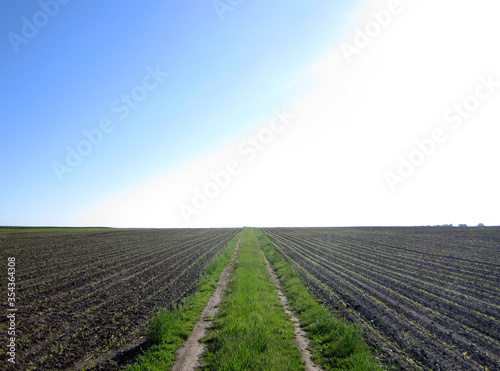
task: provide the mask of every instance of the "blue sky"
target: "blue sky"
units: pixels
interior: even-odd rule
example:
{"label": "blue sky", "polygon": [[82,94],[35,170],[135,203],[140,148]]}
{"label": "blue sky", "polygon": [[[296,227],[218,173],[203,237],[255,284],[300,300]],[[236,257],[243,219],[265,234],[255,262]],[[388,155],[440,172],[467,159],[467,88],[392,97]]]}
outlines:
{"label": "blue sky", "polygon": [[[458,214],[449,207],[462,191],[460,169],[436,184],[434,172],[453,169],[453,159],[464,144],[457,139],[446,143],[446,149],[432,156],[418,176],[403,180],[399,193],[388,192],[385,172],[397,173],[398,157],[410,154],[416,139],[429,136],[444,110],[473,89],[479,77],[494,73],[495,57],[483,62],[491,51],[477,40],[495,41],[495,29],[484,26],[468,34],[464,44],[479,45],[476,60],[460,51],[465,40],[447,35],[442,29],[459,30],[458,19],[471,10],[460,6],[456,15],[445,19],[446,5],[434,10],[431,2],[415,5],[403,0],[382,33],[373,36],[369,46],[346,58],[345,41],[355,45],[356,30],[378,19],[373,12],[383,12],[389,2],[280,0],[242,1],[232,6],[226,1],[109,1],[105,2],[40,0],[0,3],[1,107],[0,166],[0,225],[91,225],[163,227],[240,225],[325,225],[424,224],[458,222],[498,224],[498,220],[480,208]],[[297,114],[296,125],[267,147],[257,159],[202,211],[197,209],[191,222],[179,216],[180,205],[188,205],[210,180],[209,174],[242,157],[233,149],[267,125],[276,110],[287,107]],[[455,67],[447,78],[457,84],[441,100],[429,98],[440,88],[425,86],[403,86],[398,73],[412,75],[417,85],[424,80],[440,87],[441,76],[452,62]],[[474,160],[485,161],[485,170],[499,153],[478,141],[476,155],[468,154],[469,166],[463,169],[468,178],[484,173],[473,166]],[[484,104],[474,118],[491,124],[473,132],[480,140],[492,128],[493,98]],[[340,209],[345,218],[330,218],[325,210],[339,204],[337,199],[359,201],[350,210],[347,202]],[[394,217],[421,196],[425,201],[418,214],[407,212],[403,218]],[[383,108],[390,96],[396,100],[409,95],[413,96],[386,109],[395,111],[388,120]],[[253,218],[245,219],[244,212],[233,205],[246,199]],[[424,114],[419,108],[416,99],[426,98],[433,103]],[[435,218],[426,218],[425,211],[433,208],[448,209]],[[454,49],[441,61],[437,47],[443,44]],[[297,217],[291,219],[286,200],[297,202]],[[486,3],[479,2],[476,15],[489,14]],[[415,78],[421,65],[427,66],[426,79]],[[385,218],[379,218],[377,210],[387,204]],[[299,181],[307,176],[324,186]],[[494,198],[491,188],[484,192],[485,200]],[[448,186],[456,188],[451,195],[442,196]],[[375,108],[375,116],[357,117]],[[470,133],[462,132],[454,138],[470,138]],[[94,145],[83,133],[94,133]],[[359,216],[364,206],[368,211],[366,219]],[[85,153],[76,161],[72,151]],[[390,84],[397,85],[399,92],[389,91]],[[402,126],[400,117],[412,117]],[[330,167],[335,177],[325,178]],[[404,59],[413,52],[418,58]],[[491,183],[490,174],[481,175]]]}
{"label": "blue sky", "polygon": [[[0,224],[43,224],[57,221],[61,224],[84,204],[139,183],[222,143],[252,126],[260,115],[301,92],[284,87],[300,69],[304,69],[312,59],[320,57],[331,40],[338,36],[341,25],[339,16],[349,9],[344,2],[318,1],[313,7],[303,1],[262,1],[244,2],[219,16],[211,1],[180,2],[168,1],[150,1],[143,3],[132,1],[72,1],[66,4],[43,1],[54,14],[26,44],[8,38],[10,32],[23,37],[24,16],[30,21],[43,9],[36,1],[1,2],[1,22],[2,108],[1,171],[4,175],[0,186],[2,193]],[[67,146],[74,148],[84,138],[80,131],[97,128],[102,118],[110,118],[115,128],[73,172],[65,172],[60,183],[51,166],[55,160],[64,164]],[[111,103],[140,84],[148,66],[154,69],[170,74],[123,120],[111,108]],[[43,23],[43,15],[35,19]]]}

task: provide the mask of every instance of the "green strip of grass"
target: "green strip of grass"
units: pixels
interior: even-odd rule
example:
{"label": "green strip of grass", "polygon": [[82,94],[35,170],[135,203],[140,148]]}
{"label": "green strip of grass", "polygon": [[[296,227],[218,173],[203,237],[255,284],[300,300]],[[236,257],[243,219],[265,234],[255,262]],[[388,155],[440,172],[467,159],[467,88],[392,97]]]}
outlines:
{"label": "green strip of grass", "polygon": [[319,304],[311,293],[305,287],[299,273],[273,248],[272,243],[260,230],[257,234],[259,242],[269,262],[279,279],[281,287],[288,299],[290,306],[297,316],[310,341],[310,347],[313,361],[318,364],[325,370],[381,370],[382,368],[374,359],[363,340],[361,332],[358,327],[335,316],[333,312]]}
{"label": "green strip of grass", "polygon": [[279,300],[276,286],[271,282],[265,267],[265,262],[256,242],[254,231],[250,230],[246,234],[242,241],[238,255],[233,266],[229,282],[217,316],[209,333],[205,339],[207,347],[202,360],[202,369],[212,370],[304,370],[299,351],[294,344],[294,325],[286,314]]}
{"label": "green strip of grass", "polygon": [[229,262],[243,231],[241,231],[230,241],[228,245],[219,252],[207,265],[204,272],[200,277],[195,293],[187,298],[180,304],[172,309],[166,309],[159,312],[152,318],[147,327],[146,334],[148,341],[148,348],[146,352],[138,358],[137,362],[128,369],[133,371],[144,370],[169,370],[173,365],[177,355],[177,351],[189,336],[195,324],[200,318],[202,312],[215,289],[221,273],[224,268]]}

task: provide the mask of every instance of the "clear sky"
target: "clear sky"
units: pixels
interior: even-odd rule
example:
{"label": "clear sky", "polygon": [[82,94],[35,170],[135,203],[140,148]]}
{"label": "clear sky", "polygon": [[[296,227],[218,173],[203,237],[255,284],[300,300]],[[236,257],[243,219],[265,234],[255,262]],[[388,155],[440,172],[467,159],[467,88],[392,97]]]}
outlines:
{"label": "clear sky", "polygon": [[473,2],[410,0],[374,1],[280,0],[228,1],[93,1],[44,0],[0,2],[1,53],[0,108],[0,225],[110,226],[125,227],[318,226],[368,225],[500,224],[497,167],[500,151],[500,63],[498,6],[488,0]]}

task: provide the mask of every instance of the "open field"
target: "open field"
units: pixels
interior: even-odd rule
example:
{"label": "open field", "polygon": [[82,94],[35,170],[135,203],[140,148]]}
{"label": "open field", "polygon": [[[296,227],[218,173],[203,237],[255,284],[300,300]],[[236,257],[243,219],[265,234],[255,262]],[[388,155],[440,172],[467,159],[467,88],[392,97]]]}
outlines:
{"label": "open field", "polygon": [[426,227],[426,228],[267,228],[260,229],[274,244],[275,249],[297,268],[310,287],[323,302],[342,316],[360,325],[370,343],[381,351],[383,356],[405,369],[460,370],[488,370],[500,369],[500,228],[466,228]]}
{"label": "open field", "polygon": [[135,371],[164,370],[180,370],[185,371],[193,368],[197,364],[200,354],[204,351],[199,341],[205,334],[207,329],[210,325],[210,320],[217,312],[232,264],[236,256],[244,231],[240,231],[207,265],[197,282],[195,292],[184,299],[182,304],[172,308],[165,308],[156,313],[147,325],[146,334],[148,340],[146,350],[135,361],[134,365],[127,369]]}
{"label": "open field", "polygon": [[[238,229],[197,229],[145,230],[87,229],[31,228],[27,229],[1,228],[0,233],[2,283],[7,275],[7,257],[16,257],[16,306],[18,310],[16,321],[16,369],[28,369],[34,365],[39,369],[64,369],[88,366],[101,355],[112,354],[122,346],[139,343],[147,322],[158,309],[175,303],[193,291],[195,283],[207,262],[236,235]],[[0,322],[0,333],[7,334],[7,317],[2,314]],[[0,368],[8,369],[4,346],[2,346]]]}
{"label": "open field", "polygon": [[[340,317],[361,328],[365,338],[383,364],[403,369],[428,370],[500,370],[500,228],[403,227],[397,228],[261,228],[257,241],[250,229],[234,264],[229,290],[224,293],[221,320],[213,325],[221,331],[206,338],[214,346],[225,337],[229,339],[240,318],[256,319],[240,301],[264,304],[272,301],[258,299],[268,279],[257,245],[261,246],[277,273],[285,293],[312,343],[314,359],[332,370],[341,353],[358,354],[354,349],[365,349],[361,339],[347,353],[347,343],[354,335],[339,337],[348,330],[334,330],[335,336],[329,334],[337,325],[331,311],[315,310],[310,316],[306,310],[313,307],[311,302],[298,303],[306,290],[298,291],[301,277],[316,298]],[[9,257],[15,257],[16,333],[16,367],[10,369],[114,369],[117,364],[108,361],[120,351],[144,345],[147,325],[159,310],[187,300],[195,291],[200,294],[189,311],[190,320],[195,323],[204,306],[215,286],[215,275],[228,263],[241,229],[162,229],[52,228],[0,228],[0,249],[2,282],[5,287]],[[224,248],[225,253],[212,261],[214,279],[201,288],[199,277],[213,257]],[[182,317],[180,344],[192,327]],[[7,369],[5,346],[1,346],[0,369]],[[9,323],[3,314],[0,318],[0,332],[6,334]],[[260,290],[251,299],[241,299],[254,285]],[[219,359],[224,351],[215,347],[211,351],[215,358]],[[283,268],[279,260],[282,256],[293,268]],[[273,306],[281,311],[278,298]],[[159,350],[170,346],[158,344]],[[3,304],[7,302],[6,289]]]}
{"label": "open field", "polygon": [[[274,250],[270,241],[255,229],[244,228],[209,266],[218,268],[203,276],[194,295],[188,297],[182,306],[173,310],[161,310],[152,320],[149,326],[153,331],[148,331],[149,346],[145,354],[141,355],[132,370],[170,370],[194,371],[198,365],[205,370],[298,370],[317,371],[314,361],[325,370],[375,371],[382,369],[363,340],[361,332],[357,326],[333,315],[331,311],[319,304],[312,293],[308,292],[298,272]],[[220,273],[218,283],[214,285],[214,278]],[[216,288],[209,300],[206,294]],[[307,349],[310,339],[312,354]]]}

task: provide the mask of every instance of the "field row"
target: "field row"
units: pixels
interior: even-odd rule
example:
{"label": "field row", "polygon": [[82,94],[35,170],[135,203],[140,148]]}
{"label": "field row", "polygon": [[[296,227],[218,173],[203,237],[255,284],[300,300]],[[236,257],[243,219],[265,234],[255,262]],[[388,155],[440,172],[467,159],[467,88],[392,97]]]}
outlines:
{"label": "field row", "polygon": [[[17,367],[34,367],[46,369],[63,369],[85,364],[101,355],[115,351],[123,344],[139,340],[145,324],[157,309],[176,303],[193,290],[197,278],[208,261],[236,235],[238,229],[130,230],[98,229],[46,229],[19,233],[8,232],[1,235],[2,261],[6,261],[8,255],[16,257],[17,266],[17,305],[19,309],[19,318],[17,326]],[[2,318],[0,329],[3,333],[8,323]]]}
{"label": "field row", "polygon": [[[462,369],[467,370],[499,367],[500,358],[500,316],[499,265],[494,257],[488,261],[485,257],[498,255],[499,233],[490,229],[482,233],[480,229],[426,228],[323,228],[293,229],[282,228],[262,230],[275,245],[276,249],[297,268],[329,306],[336,309],[362,326],[372,342],[404,367],[426,367],[434,369]],[[478,250],[477,256],[473,255],[471,245]]]}

